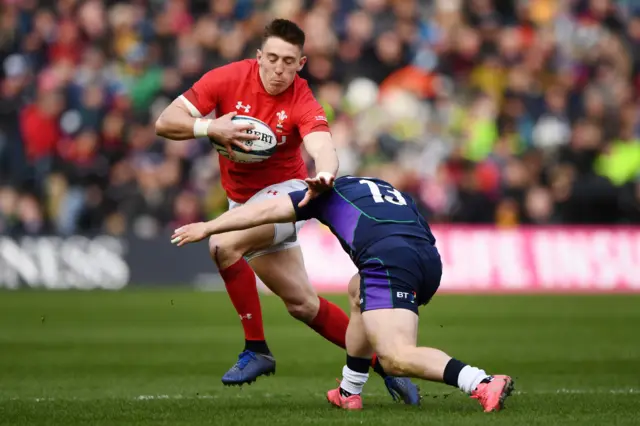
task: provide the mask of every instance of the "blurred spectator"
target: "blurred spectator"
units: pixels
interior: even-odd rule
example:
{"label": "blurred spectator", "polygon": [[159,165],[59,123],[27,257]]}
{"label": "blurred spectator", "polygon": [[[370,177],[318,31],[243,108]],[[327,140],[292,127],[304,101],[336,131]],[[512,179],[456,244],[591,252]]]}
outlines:
{"label": "blurred spectator", "polygon": [[147,237],[185,223],[215,216],[226,209],[226,198],[220,186],[216,153],[203,141],[172,142],[155,137],[152,124],[161,110],[211,68],[255,54],[263,26],[275,16],[290,18],[304,26],[308,40],[305,51],[310,60],[300,74],[308,80],[328,114],[343,173],[380,175],[414,196],[432,222],[460,222],[499,225],[577,223],[640,223],[640,7],[634,1],[584,0],[561,2],[550,0],[259,0],[187,0],[119,2],[62,0],[55,2],[1,2],[0,16],[0,233],[109,233],[117,235],[131,231]]}
{"label": "blurred spectator", "polygon": [[42,207],[35,196],[32,194],[24,194],[17,200],[16,223],[12,233],[19,235],[24,235],[37,236],[46,235],[52,232],[51,227],[43,211]]}
{"label": "blurred spectator", "polygon": [[18,193],[11,187],[5,186],[0,188],[0,233],[5,234],[11,234],[17,224],[17,207]]}

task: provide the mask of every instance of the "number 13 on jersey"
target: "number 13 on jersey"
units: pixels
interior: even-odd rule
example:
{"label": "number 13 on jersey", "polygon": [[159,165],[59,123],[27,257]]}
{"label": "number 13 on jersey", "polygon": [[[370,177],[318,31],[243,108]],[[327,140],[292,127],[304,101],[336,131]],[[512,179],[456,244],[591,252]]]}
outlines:
{"label": "number 13 on jersey", "polygon": [[[360,184],[364,184],[368,186],[372,196],[373,200],[378,203],[388,202],[393,204],[403,206],[408,204],[402,194],[396,189],[385,185],[379,185],[372,181],[364,179],[359,181]],[[385,191],[388,195],[383,195],[381,189]]]}

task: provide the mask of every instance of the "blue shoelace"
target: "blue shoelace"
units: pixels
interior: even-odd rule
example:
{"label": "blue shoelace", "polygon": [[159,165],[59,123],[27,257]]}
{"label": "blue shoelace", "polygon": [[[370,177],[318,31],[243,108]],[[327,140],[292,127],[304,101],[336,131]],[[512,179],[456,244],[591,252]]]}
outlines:
{"label": "blue shoelace", "polygon": [[237,364],[236,364],[240,370],[242,370],[248,365],[251,360],[255,360],[257,359],[255,354],[251,351],[245,350],[239,356]]}

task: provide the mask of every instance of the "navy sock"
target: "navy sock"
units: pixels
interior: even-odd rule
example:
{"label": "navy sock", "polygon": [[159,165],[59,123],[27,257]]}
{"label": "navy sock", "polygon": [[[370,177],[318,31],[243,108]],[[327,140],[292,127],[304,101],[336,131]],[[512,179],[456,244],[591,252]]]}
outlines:
{"label": "navy sock", "polygon": [[371,363],[371,359],[363,358],[353,357],[347,354],[346,363],[347,367],[353,371],[360,373],[367,374],[369,370]]}
{"label": "navy sock", "polygon": [[373,369],[380,377],[385,378],[387,377],[387,375],[382,366],[378,358],[377,359],[376,357],[375,362],[373,365]]}
{"label": "navy sock", "polygon": [[[346,367],[355,372],[363,374],[367,374],[369,370],[371,363],[371,359],[363,358],[353,357],[347,354],[346,361]],[[353,394],[349,392],[340,387],[340,394],[344,397],[348,397]]]}
{"label": "navy sock", "polygon": [[265,355],[270,355],[270,351],[266,343],[267,342],[263,340],[257,341],[259,340],[245,340],[245,349],[253,352]]}
{"label": "navy sock", "polygon": [[446,384],[454,387],[458,387],[458,378],[461,371],[467,364],[464,363],[454,358],[452,358],[447,364],[444,371],[443,379]]}

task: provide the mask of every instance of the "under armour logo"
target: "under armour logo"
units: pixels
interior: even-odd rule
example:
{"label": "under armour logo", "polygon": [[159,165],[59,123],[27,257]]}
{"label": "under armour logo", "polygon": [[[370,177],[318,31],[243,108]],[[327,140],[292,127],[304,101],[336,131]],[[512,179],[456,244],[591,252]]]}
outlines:
{"label": "under armour logo", "polygon": [[240,314],[239,316],[241,320],[241,321],[245,319],[250,320],[252,319],[252,315],[253,314],[249,313],[245,315]]}
{"label": "under armour logo", "polygon": [[266,192],[268,193],[266,194],[275,195],[273,196],[277,195],[278,191],[274,190],[270,190]]}
{"label": "under armour logo", "polygon": [[237,110],[244,109],[244,112],[247,113],[250,111],[251,107],[250,105],[243,105],[241,101],[238,101],[236,105],[236,108]]}

